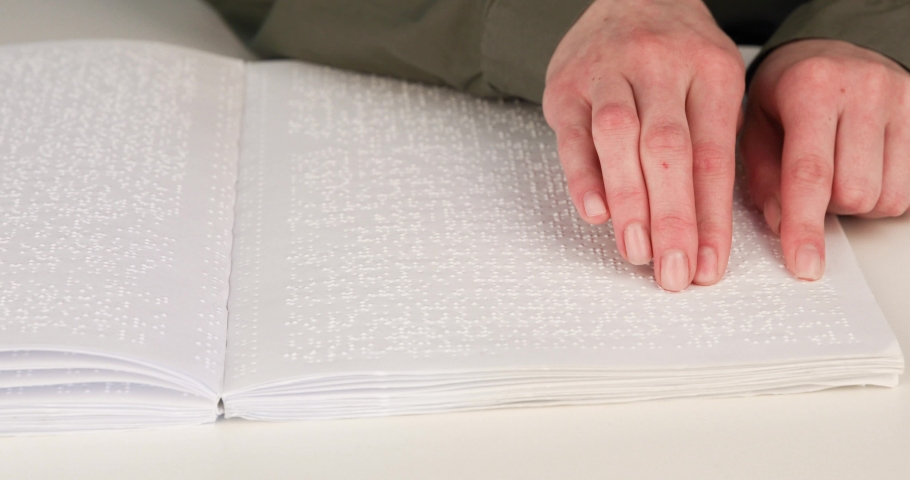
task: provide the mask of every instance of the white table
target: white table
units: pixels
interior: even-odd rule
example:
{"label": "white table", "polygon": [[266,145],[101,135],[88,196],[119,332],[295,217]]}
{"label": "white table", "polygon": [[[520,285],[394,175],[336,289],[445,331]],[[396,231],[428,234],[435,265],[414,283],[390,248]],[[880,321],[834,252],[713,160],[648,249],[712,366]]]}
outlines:
{"label": "white table", "polygon": [[[141,431],[106,432],[0,439],[0,478],[346,478],[431,479],[637,478],[908,479],[910,475],[910,378],[905,374],[897,389],[847,388],[809,394],[716,400],[678,400],[608,406],[532,409],[308,423],[299,422],[274,424],[231,420],[205,426]],[[207,7],[195,0],[0,0],[0,44],[55,39],[109,37],[159,40],[244,58],[252,56]],[[896,219],[872,221],[846,219],[844,223],[869,284],[906,353],[910,347],[910,215]]]}

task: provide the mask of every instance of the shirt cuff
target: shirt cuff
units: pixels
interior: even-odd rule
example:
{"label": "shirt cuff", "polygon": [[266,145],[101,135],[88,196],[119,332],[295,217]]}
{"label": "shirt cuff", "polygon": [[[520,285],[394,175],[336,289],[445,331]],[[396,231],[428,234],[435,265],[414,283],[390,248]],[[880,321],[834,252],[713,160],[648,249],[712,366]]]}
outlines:
{"label": "shirt cuff", "polygon": [[796,9],[784,22],[764,46],[756,59],[749,68],[748,78],[750,80],[758,65],[772,50],[789,42],[805,39],[829,39],[845,41],[874,51],[889,57],[910,71],[910,3],[906,0],[814,0]]}
{"label": "shirt cuff", "polygon": [[545,77],[549,61],[558,44],[565,34],[594,0],[494,0],[488,7],[481,44],[481,69],[486,80],[491,87],[502,95],[523,98],[537,103],[541,103],[545,82]]}

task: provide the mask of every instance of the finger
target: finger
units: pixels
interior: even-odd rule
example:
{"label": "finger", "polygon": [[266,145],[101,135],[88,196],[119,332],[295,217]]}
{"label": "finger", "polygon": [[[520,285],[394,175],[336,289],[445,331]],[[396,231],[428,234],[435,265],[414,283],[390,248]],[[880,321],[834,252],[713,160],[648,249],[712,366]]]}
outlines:
{"label": "finger", "polygon": [[817,280],[822,276],[824,269],[824,221],[831,194],[838,113],[834,102],[806,95],[799,99],[781,105],[781,122],[784,132],[784,139],[782,155],[781,202],[781,220],[780,231],[782,247],[788,268],[797,277],[808,280]]}
{"label": "finger", "polygon": [[763,112],[760,106],[753,104],[748,107],[744,123],[740,145],[748,183],[751,200],[758,209],[762,210],[768,226],[777,236],[780,232],[781,209],[780,205],[781,161],[783,138],[782,131],[779,125]]}
{"label": "finger", "polygon": [[745,101],[740,107],[739,112],[737,118],[736,130],[737,136],[741,133],[744,123],[745,115]]}
{"label": "finger", "polygon": [[902,215],[910,209],[910,111],[899,120],[887,126],[885,133],[883,176],[881,194],[875,207],[865,217],[877,218]]}
{"label": "finger", "polygon": [[592,94],[594,108],[592,117],[594,144],[599,157],[608,204],[612,216],[618,249],[630,263],[638,265],[647,264],[651,259],[651,246],[647,192],[641,170],[638,149],[640,126],[631,87],[623,77],[599,83]]}
{"label": "finger", "polygon": [[849,105],[841,112],[837,127],[834,162],[834,176],[828,212],[849,215],[869,213],[877,204],[881,191],[884,150],[885,127],[884,114],[878,107],[879,102],[867,102],[863,104]]}
{"label": "finger", "polygon": [[697,76],[690,87],[686,103],[686,111],[692,140],[693,183],[698,235],[698,248],[694,282],[703,285],[714,284],[720,279],[726,268],[732,242],[732,200],[735,171],[735,146],[737,126],[743,90],[741,79],[713,75],[711,82]]}
{"label": "finger", "polygon": [[698,241],[692,171],[692,152],[690,134],[685,113],[685,98],[688,85],[678,77],[667,75],[654,75],[632,84],[641,121],[640,150],[641,164],[647,189],[650,209],[652,244],[657,282],[666,290],[677,291],[684,289],[691,283],[695,272]]}
{"label": "finger", "polygon": [[609,220],[609,212],[606,206],[603,181],[598,159],[594,146],[591,131],[591,106],[579,95],[568,92],[563,96],[548,99],[546,106],[547,119],[556,134],[558,155],[567,181],[569,193],[575,207],[582,219],[591,224],[600,224]]}

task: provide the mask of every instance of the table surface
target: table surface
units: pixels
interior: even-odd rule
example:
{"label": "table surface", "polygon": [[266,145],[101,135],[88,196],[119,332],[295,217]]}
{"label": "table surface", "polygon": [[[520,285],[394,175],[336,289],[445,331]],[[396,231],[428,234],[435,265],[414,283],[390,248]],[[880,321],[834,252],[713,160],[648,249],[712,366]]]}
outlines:
{"label": "table surface", "polygon": [[[512,410],[338,421],[270,423],[231,420],[203,426],[149,430],[0,438],[0,478],[377,478],[472,478],[651,478],[910,479],[910,380],[905,373],[898,388],[844,388],[809,394],[711,400],[675,400],[616,405]],[[242,58],[253,57],[201,0],[0,0],[0,44],[80,38],[127,38],[163,41]],[[910,346],[910,214],[896,219],[877,220],[843,219],[843,223],[870,286],[906,353]]]}

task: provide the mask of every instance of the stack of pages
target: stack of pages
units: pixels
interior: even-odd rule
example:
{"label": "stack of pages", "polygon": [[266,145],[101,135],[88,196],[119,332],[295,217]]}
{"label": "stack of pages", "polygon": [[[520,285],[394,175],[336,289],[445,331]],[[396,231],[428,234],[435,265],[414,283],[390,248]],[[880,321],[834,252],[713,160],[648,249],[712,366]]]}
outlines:
{"label": "stack of pages", "polygon": [[0,433],[14,433],[203,423],[224,416],[266,420],[322,419],[512,407],[621,402],[688,396],[711,397],[803,392],[846,385],[895,386],[905,363],[896,341],[865,283],[835,217],[827,222],[827,276],[815,283],[796,281],[785,270],[777,241],[753,210],[737,202],[732,258],[726,277],[719,285],[670,294],[656,286],[651,268],[630,266],[617,253],[610,228],[581,223],[567,196],[551,133],[536,106],[481,100],[443,89],[293,62],[249,63],[159,44],[120,42],[64,42],[0,48]]}

